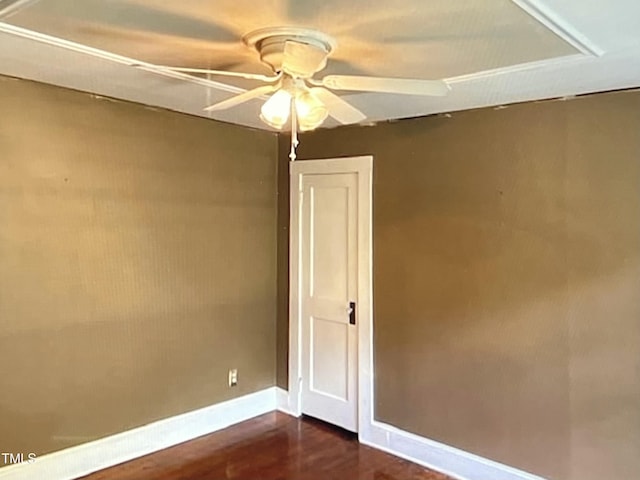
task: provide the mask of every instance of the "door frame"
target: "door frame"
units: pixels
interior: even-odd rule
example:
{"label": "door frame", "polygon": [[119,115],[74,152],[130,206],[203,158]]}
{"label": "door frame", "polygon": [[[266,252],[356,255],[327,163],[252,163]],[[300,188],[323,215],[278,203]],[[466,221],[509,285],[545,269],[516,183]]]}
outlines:
{"label": "door frame", "polygon": [[374,372],[373,355],[372,254],[372,183],[373,155],[364,156],[310,160],[300,160],[290,163],[290,211],[289,276],[289,348],[288,403],[289,411],[296,416],[302,415],[301,388],[301,299],[302,278],[300,274],[301,264],[300,244],[302,224],[301,220],[302,174],[358,173],[358,271],[357,278],[358,283],[357,316],[358,325],[357,378],[357,409],[358,413],[357,424],[358,435],[361,440],[369,439],[373,420],[373,384]]}

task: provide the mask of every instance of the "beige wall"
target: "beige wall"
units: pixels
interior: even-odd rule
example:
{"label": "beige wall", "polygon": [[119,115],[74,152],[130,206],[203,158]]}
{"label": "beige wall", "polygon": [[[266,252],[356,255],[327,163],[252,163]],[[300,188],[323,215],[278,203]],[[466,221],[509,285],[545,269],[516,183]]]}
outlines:
{"label": "beige wall", "polygon": [[[530,103],[499,110],[487,109],[364,127],[323,130],[301,136],[299,158],[320,158],[374,154],[374,258],[375,418],[418,434],[556,480],[629,480],[640,477],[640,204],[640,91],[591,96],[565,102]],[[278,385],[286,386],[286,274],[286,248],[281,247],[278,328]],[[281,243],[287,245],[287,175],[280,175],[279,206]],[[289,138],[280,138],[280,167],[286,167]]]}
{"label": "beige wall", "polygon": [[[0,77],[0,356],[0,451],[46,453],[275,385],[276,209],[276,137],[270,134],[126,103],[92,99],[89,95],[23,81]],[[227,387],[227,370],[232,367],[239,368],[239,387]]]}
{"label": "beige wall", "polygon": [[[640,476],[640,179],[640,92],[622,92],[559,102],[529,104],[355,128],[342,128],[303,135],[298,155],[305,158],[374,154],[374,301],[376,384],[376,418],[402,428],[555,480],[628,480]],[[287,386],[287,138],[283,137],[276,171],[276,141],[273,135],[120,102],[100,101],[76,92],[0,77],[0,366],[0,451],[46,453],[273,385]],[[240,386],[229,390],[225,377],[230,367],[240,368]]]}

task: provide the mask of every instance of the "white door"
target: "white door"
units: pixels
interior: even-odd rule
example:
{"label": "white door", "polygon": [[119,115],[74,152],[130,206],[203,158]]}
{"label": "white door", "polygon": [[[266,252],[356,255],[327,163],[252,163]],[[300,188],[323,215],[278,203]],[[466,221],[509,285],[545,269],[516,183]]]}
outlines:
{"label": "white door", "polygon": [[[319,172],[300,172],[293,183],[298,187],[297,224],[299,246],[298,282],[300,351],[300,411],[352,431],[358,431],[358,369],[359,241],[359,173],[321,168]],[[311,164],[303,161],[297,164]]]}

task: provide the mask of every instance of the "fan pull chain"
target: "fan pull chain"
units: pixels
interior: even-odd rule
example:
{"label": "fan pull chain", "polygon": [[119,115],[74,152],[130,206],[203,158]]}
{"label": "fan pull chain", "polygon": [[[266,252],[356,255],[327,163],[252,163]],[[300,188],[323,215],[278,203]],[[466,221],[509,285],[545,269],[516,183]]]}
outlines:
{"label": "fan pull chain", "polygon": [[297,117],[295,105],[295,99],[296,98],[292,97],[291,102],[291,148],[290,152],[289,157],[292,162],[296,160],[296,148],[299,144],[297,132]]}

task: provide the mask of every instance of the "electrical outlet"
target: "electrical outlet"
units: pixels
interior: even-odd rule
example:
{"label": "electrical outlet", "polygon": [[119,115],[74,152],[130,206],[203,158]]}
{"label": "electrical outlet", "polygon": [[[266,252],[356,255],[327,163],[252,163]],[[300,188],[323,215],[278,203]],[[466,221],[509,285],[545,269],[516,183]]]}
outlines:
{"label": "electrical outlet", "polygon": [[229,371],[228,378],[228,382],[230,387],[232,387],[237,386],[238,380],[238,374],[237,369],[230,369]]}

